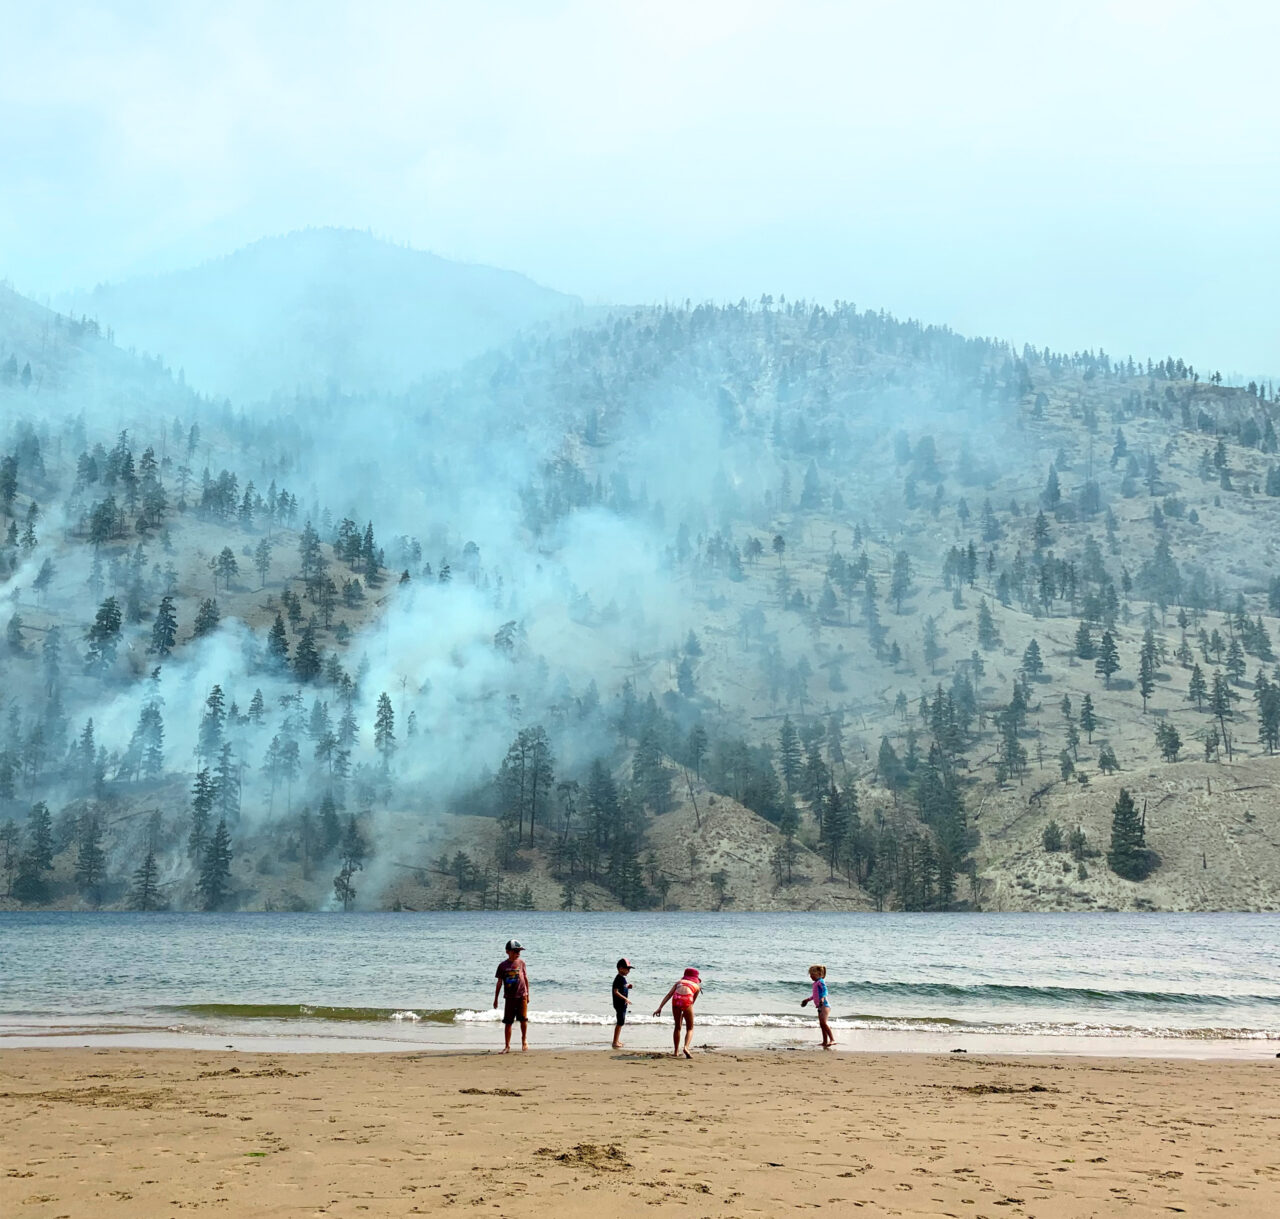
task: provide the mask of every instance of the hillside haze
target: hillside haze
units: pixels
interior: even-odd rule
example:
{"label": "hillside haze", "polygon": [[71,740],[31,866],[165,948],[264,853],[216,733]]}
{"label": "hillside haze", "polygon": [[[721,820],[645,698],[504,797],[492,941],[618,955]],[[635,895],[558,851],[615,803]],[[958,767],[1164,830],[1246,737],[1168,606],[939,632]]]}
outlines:
{"label": "hillside haze", "polygon": [[[1280,485],[1273,386],[1233,385],[1184,361],[1018,347],[856,307],[770,298],[724,306],[620,310],[573,327],[537,325],[437,375],[224,400],[113,344],[95,322],[62,317],[9,293],[0,299],[0,610],[6,702],[0,729],[0,899],[9,905],[159,908],[1266,909],[1280,908],[1280,680],[1274,647],[1280,612]],[[346,298],[314,315],[339,351],[368,327]],[[465,314],[471,296],[435,300]]]}
{"label": "hillside haze", "polygon": [[105,284],[66,301],[67,312],[94,318],[124,347],[159,356],[200,392],[241,402],[300,391],[398,391],[422,376],[454,367],[538,323],[575,314],[580,302],[513,272],[457,262],[346,229],[311,229],[266,239],[193,269]]}

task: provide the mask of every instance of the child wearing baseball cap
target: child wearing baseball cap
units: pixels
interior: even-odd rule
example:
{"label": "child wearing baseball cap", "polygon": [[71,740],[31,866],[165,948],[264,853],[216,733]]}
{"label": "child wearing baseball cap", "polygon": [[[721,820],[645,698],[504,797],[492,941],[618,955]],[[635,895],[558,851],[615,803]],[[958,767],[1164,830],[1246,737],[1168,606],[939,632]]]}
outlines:
{"label": "child wearing baseball cap", "polygon": [[632,986],[628,979],[632,966],[630,961],[625,957],[619,959],[616,966],[617,973],[613,982],[611,995],[616,1021],[611,1048],[617,1049],[622,1048],[621,1035],[631,1001],[628,996]]}

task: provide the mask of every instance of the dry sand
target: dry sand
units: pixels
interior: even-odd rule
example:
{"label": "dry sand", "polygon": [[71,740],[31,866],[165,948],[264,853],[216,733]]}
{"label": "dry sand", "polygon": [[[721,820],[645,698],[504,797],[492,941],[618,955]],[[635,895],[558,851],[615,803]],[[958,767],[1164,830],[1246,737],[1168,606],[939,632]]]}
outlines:
{"label": "dry sand", "polygon": [[642,1052],[421,1055],[246,1055],[164,1051],[55,1049],[0,1052],[0,1213],[7,1219],[171,1216],[204,1209],[226,1216],[397,1216],[476,1208],[503,1216],[782,1215],[818,1207],[839,1215],[890,1216],[1274,1216],[1280,1212],[1280,1063],[1053,1059],[708,1051],[685,1063]]}

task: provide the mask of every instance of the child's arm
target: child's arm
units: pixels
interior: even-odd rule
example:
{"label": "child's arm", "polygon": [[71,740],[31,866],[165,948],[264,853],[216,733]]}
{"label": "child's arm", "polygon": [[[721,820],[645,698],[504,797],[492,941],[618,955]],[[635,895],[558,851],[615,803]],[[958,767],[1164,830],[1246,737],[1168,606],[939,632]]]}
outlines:
{"label": "child's arm", "polygon": [[674,984],[673,985],[666,994],[653,1014],[657,1016],[661,1015],[662,1009],[672,997],[676,988]]}
{"label": "child's arm", "polygon": [[630,999],[626,994],[621,993],[616,987],[613,991],[614,998],[621,1001],[628,1006],[632,1003]]}
{"label": "child's arm", "polygon": [[502,982],[501,978],[497,978],[495,985],[495,992],[493,1002],[493,1007],[495,1010],[498,1006],[498,1001],[502,988]]}

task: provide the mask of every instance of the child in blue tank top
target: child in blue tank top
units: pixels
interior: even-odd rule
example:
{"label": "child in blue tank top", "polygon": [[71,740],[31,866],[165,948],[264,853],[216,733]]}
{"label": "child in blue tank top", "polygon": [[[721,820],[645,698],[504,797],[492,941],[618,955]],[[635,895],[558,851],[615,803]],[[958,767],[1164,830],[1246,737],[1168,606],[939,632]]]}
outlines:
{"label": "child in blue tank top", "polygon": [[835,1038],[828,1021],[830,1011],[826,981],[826,967],[816,963],[810,967],[808,972],[812,982],[811,996],[801,1001],[802,1007],[812,1002],[817,1012],[822,1038],[822,1048],[827,1049],[834,1044]]}

